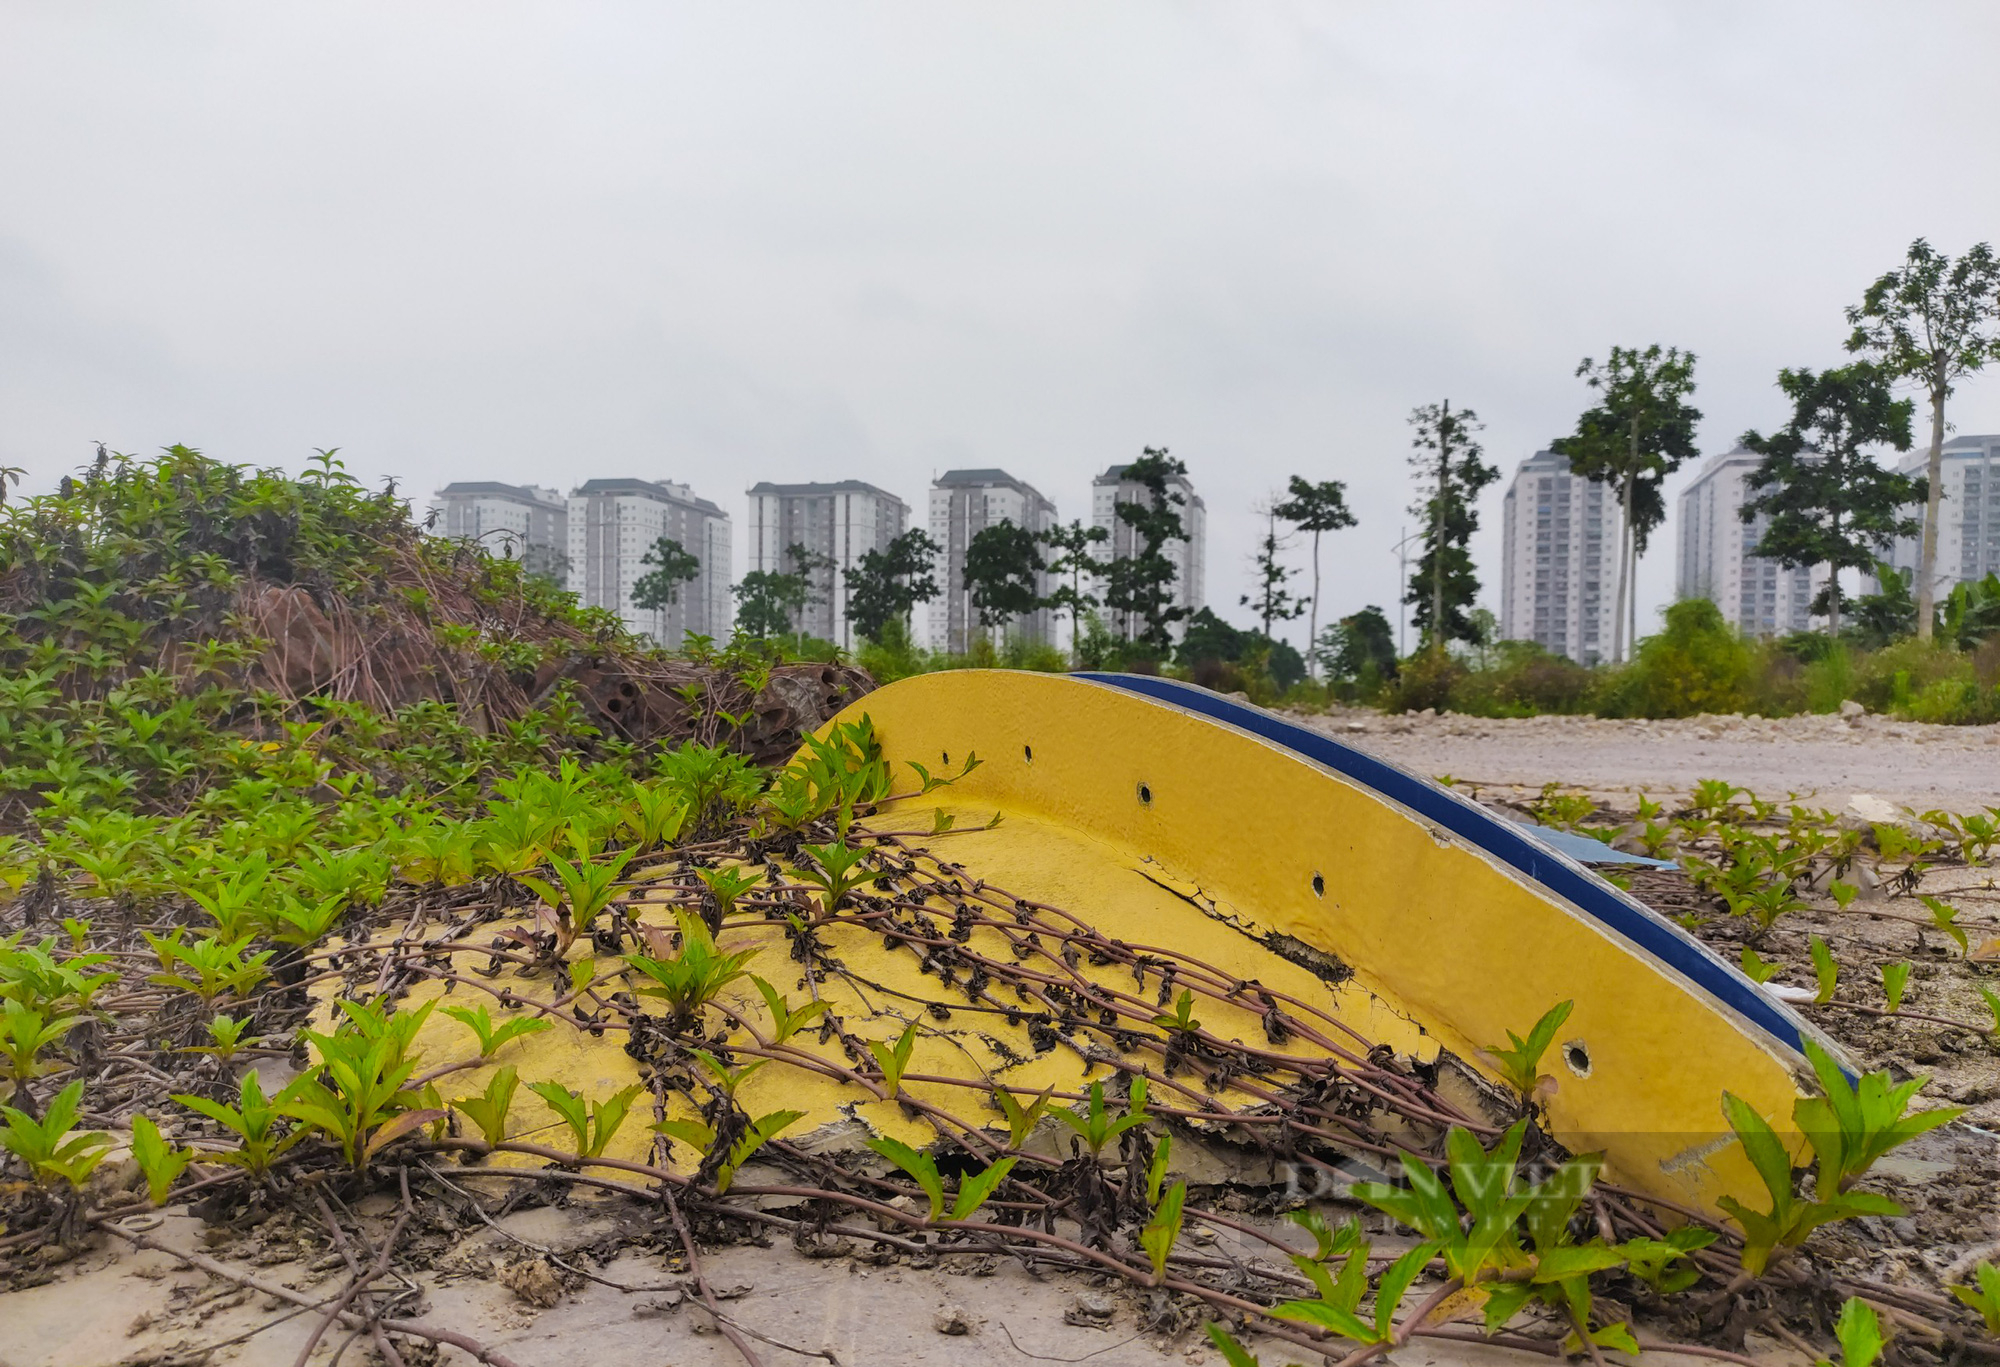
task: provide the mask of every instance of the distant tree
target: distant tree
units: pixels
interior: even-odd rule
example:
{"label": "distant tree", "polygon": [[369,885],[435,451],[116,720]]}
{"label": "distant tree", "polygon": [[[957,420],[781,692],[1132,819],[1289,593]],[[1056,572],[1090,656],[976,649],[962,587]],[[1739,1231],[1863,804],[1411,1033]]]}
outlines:
{"label": "distant tree", "polygon": [[751,571],[732,589],[738,601],[737,627],[746,634],[759,639],[782,635],[792,630],[794,615],[802,611],[808,600],[810,589],[803,575],[770,571]]}
{"label": "distant tree", "polygon": [[796,617],[795,628],[803,644],[803,614],[806,607],[831,603],[837,564],[831,556],[811,550],[801,543],[793,543],[786,548],[786,557],[793,566],[791,573],[804,587],[803,597],[795,611]]}
{"label": "distant tree", "polygon": [[1937,577],[1936,567],[1945,404],[1957,380],[1981,370],[1989,360],[2000,359],[2000,261],[1989,244],[1979,243],[1954,262],[1920,238],[1911,244],[1902,268],[1883,274],[1866,290],[1862,303],[1845,311],[1854,330],[1847,342],[1849,352],[1866,353],[1896,379],[1915,384],[1930,400],[1931,430],[1920,551],[1915,575],[1917,633],[1921,640],[1932,640]]}
{"label": "distant tree", "polygon": [[1330,679],[1359,679],[1371,666],[1380,679],[1393,679],[1398,669],[1393,629],[1380,607],[1369,605],[1329,626],[1316,642],[1315,653]]}
{"label": "distant tree", "polygon": [[1482,428],[1472,409],[1452,410],[1448,401],[1415,409],[1408,420],[1416,430],[1410,462],[1420,493],[1410,512],[1424,521],[1423,548],[1406,600],[1415,608],[1414,619],[1422,640],[1441,653],[1450,639],[1475,641],[1477,634],[1469,615],[1479,588],[1468,544],[1478,525],[1476,502],[1479,492],[1499,478],[1497,469],[1482,462],[1483,451],[1473,434]]}
{"label": "distant tree", "polygon": [[1622,661],[1630,635],[1636,635],[1636,595],[1633,589],[1636,561],[1666,514],[1662,486],[1665,476],[1696,454],[1694,431],[1702,414],[1685,401],[1694,388],[1695,355],[1654,345],[1643,351],[1615,346],[1602,366],[1586,357],[1574,372],[1598,392],[1602,402],[1580,415],[1574,435],[1553,440],[1550,449],[1567,459],[1574,474],[1611,485],[1619,491],[1623,530],[1616,554],[1616,588],[1611,661]]}
{"label": "distant tree", "polygon": [[[1133,529],[1141,544],[1137,554],[1114,559],[1105,569],[1106,605],[1121,613],[1126,637],[1164,655],[1172,649],[1171,624],[1188,616],[1187,608],[1173,602],[1177,566],[1163,551],[1170,541],[1186,539],[1186,529],[1179,510],[1187,502],[1184,494],[1168,487],[1170,479],[1186,475],[1185,463],[1171,457],[1166,448],[1145,448],[1142,457],[1125,468],[1123,479],[1141,485],[1147,492],[1146,502],[1117,501],[1114,506],[1117,517]],[[1144,623],[1135,634],[1134,623]]]}
{"label": "distant tree", "polygon": [[982,626],[991,629],[1033,612],[1043,605],[1039,577],[1045,568],[1036,535],[1004,518],[976,532],[968,542],[961,576]]}
{"label": "distant tree", "polygon": [[1108,529],[1097,526],[1086,527],[1079,521],[1074,521],[1066,527],[1059,524],[1036,534],[1038,541],[1061,553],[1048,563],[1047,570],[1059,579],[1067,574],[1069,583],[1059,583],[1047,600],[1048,605],[1057,609],[1068,608],[1072,623],[1071,657],[1073,666],[1078,660],[1084,614],[1099,605],[1099,600],[1082,589],[1084,574],[1097,574],[1102,566],[1090,553],[1090,547],[1108,540]]}
{"label": "distant tree", "polygon": [[935,598],[939,590],[935,575],[938,545],[923,529],[911,529],[892,539],[884,549],[864,552],[846,573],[848,620],[865,639],[881,642],[884,627],[892,621],[906,624],[915,605]]}
{"label": "distant tree", "polygon": [[1780,371],[1779,386],[1793,402],[1794,414],[1785,427],[1768,437],[1751,430],[1741,440],[1764,458],[1746,482],[1760,493],[1743,503],[1740,514],[1747,523],[1763,513],[1770,520],[1754,553],[1792,568],[1828,565],[1828,582],[1814,600],[1813,611],[1827,615],[1831,635],[1840,632],[1840,572],[1846,568],[1871,568],[1896,537],[1914,534],[1919,524],[1902,509],[1925,496],[1924,481],[1883,468],[1864,449],[1885,444],[1900,452],[1910,447],[1913,401],[1894,399],[1888,370],[1863,361],[1815,373],[1807,369]]}
{"label": "distant tree", "polygon": [[1276,505],[1266,504],[1261,511],[1267,521],[1266,535],[1260,539],[1253,561],[1256,573],[1254,593],[1240,596],[1240,604],[1251,608],[1262,624],[1264,637],[1271,637],[1271,622],[1293,620],[1307,610],[1308,602],[1298,599],[1286,587],[1287,582],[1297,571],[1280,563],[1278,557],[1286,542],[1277,532],[1278,511]]}
{"label": "distant tree", "polygon": [[1175,649],[1174,657],[1177,663],[1187,667],[1207,659],[1233,663],[1242,658],[1254,634],[1236,627],[1220,617],[1206,606],[1189,616],[1182,638]]}
{"label": "distant tree", "polygon": [[1312,555],[1313,589],[1309,600],[1308,642],[1317,641],[1317,617],[1321,599],[1320,540],[1322,533],[1356,525],[1356,519],[1346,504],[1344,483],[1337,481],[1310,482],[1296,474],[1289,479],[1289,498],[1276,507],[1277,515],[1301,530],[1312,533]]}
{"label": "distant tree", "polygon": [[632,602],[635,607],[644,610],[662,610],[677,602],[680,584],[697,579],[701,572],[700,560],[674,539],[664,536],[657,539],[652,548],[641,558],[641,564],[654,567],[633,583]]}

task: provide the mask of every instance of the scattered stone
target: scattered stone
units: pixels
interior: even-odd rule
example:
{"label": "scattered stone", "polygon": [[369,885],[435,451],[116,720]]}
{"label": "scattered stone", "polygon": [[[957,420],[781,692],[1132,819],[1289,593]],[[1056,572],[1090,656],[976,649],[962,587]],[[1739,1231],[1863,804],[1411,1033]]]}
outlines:
{"label": "scattered stone", "polygon": [[1872,794],[1856,793],[1851,796],[1846,808],[1847,812],[1865,821],[1876,824],[1897,824],[1908,821],[1907,813],[1900,807],[1888,800]]}
{"label": "scattered stone", "polygon": [[1073,1326],[1104,1327],[1112,1320],[1116,1310],[1115,1302],[1108,1296],[1100,1292],[1086,1291],[1077,1295],[1072,1305],[1064,1314],[1064,1322]]}
{"label": "scattered stone", "polygon": [[1842,702],[1839,711],[1841,717],[1851,723],[1858,721],[1867,714],[1867,708],[1860,702],[1850,699]]}
{"label": "scattered stone", "polygon": [[960,1304],[948,1303],[936,1311],[933,1317],[933,1327],[938,1333],[950,1336],[963,1336],[971,1333],[975,1323],[973,1318]]}

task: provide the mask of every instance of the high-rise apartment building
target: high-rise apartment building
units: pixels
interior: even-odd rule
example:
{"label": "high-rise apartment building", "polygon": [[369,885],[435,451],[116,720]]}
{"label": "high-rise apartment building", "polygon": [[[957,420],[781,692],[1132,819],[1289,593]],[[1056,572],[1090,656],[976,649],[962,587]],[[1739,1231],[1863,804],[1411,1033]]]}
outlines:
{"label": "high-rise apartment building", "polygon": [[[1940,600],[1956,583],[1976,580],[2000,570],[2000,435],[1967,435],[1945,442],[1942,453],[1935,593]],[[1915,570],[1920,552],[1920,537],[1899,539],[1886,558],[1899,569]],[[1918,477],[1927,474],[1928,444],[1899,461],[1898,470]],[[1905,510],[1922,522],[1922,504]]]}
{"label": "high-rise apartment building", "polygon": [[[964,578],[967,548],[979,531],[1006,521],[1033,534],[1045,531],[1056,523],[1056,507],[1036,489],[998,469],[950,470],[935,480],[930,493],[929,532],[940,548],[937,578],[940,591],[928,608],[930,646],[956,653],[967,651],[982,631],[991,631],[997,637],[1012,635],[1038,643],[1053,642],[1053,613],[1046,608],[1019,615],[997,628],[983,628]],[[1045,572],[1037,576],[1037,595],[1046,597],[1052,588]]]}
{"label": "high-rise apartment building", "polygon": [[776,484],[762,481],[749,489],[749,571],[795,574],[798,568],[789,554],[791,546],[803,547],[809,561],[809,598],[797,625],[806,634],[852,650],[857,644],[847,616],[846,574],[866,551],[883,549],[907,528],[909,509],[902,499],[864,482],[851,480],[828,483]]}
{"label": "high-rise apartment building", "polygon": [[[632,479],[591,479],[574,490],[568,499],[569,587],[584,605],[614,610],[630,627],[670,649],[678,648],[691,633],[722,639],[729,634],[732,618],[731,578],[732,558],[730,518],[715,503],[694,496],[688,485]],[[696,578],[678,584],[674,602],[662,609],[640,609],[631,602],[636,582],[653,568],[642,562],[662,537],[675,541],[700,564]]]}
{"label": "high-rise apartment building", "polygon": [[532,485],[516,486],[491,480],[450,483],[435,494],[439,530],[445,537],[473,542],[494,556],[522,560],[528,570],[565,584],[568,547],[566,499],[555,490]]}
{"label": "high-rise apartment building", "polygon": [[1753,553],[1769,523],[1763,515],[1745,523],[1740,510],[1756,493],[1745,482],[1763,458],[1740,445],[1733,450],[1710,458],[1678,498],[1677,598],[1707,598],[1717,604],[1724,618],[1746,635],[1767,636],[1807,630],[1812,627],[1811,601],[1826,578],[1823,567],[1790,569]]}
{"label": "high-rise apartment building", "polygon": [[[1167,488],[1185,499],[1177,508],[1188,536],[1169,542],[1162,551],[1176,567],[1172,601],[1191,615],[1205,606],[1205,504],[1184,474],[1169,479]],[[1108,532],[1108,540],[1097,545],[1096,557],[1105,562],[1134,555],[1142,545],[1135,529],[1116,514],[1118,503],[1147,504],[1152,493],[1143,485],[1124,478],[1128,465],[1112,465],[1093,481],[1092,523]],[[1129,639],[1144,625],[1108,608],[1101,610],[1113,634]],[[1176,640],[1183,634],[1184,618],[1170,629]],[[1100,601],[1105,597],[1102,580],[1095,589]]]}
{"label": "high-rise apartment building", "polygon": [[1504,499],[1501,631],[1505,639],[1534,641],[1553,653],[1589,665],[1608,657],[1613,638],[1617,606],[1618,551],[1621,543],[1622,513],[1615,489],[1572,474],[1567,458],[1543,449],[1521,463]]}

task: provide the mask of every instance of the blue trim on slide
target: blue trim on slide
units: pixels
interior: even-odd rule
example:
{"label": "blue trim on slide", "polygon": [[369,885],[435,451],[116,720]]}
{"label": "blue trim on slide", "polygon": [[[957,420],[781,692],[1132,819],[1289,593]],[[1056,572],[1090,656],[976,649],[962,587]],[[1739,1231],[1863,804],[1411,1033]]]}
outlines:
{"label": "blue trim on slide", "polygon": [[1415,812],[1513,868],[1574,905],[1645,953],[1685,976],[1791,1050],[1802,1054],[1799,1021],[1747,978],[1661,916],[1621,894],[1618,889],[1561,858],[1519,828],[1450,791],[1320,733],[1288,723],[1271,714],[1193,685],[1153,676],[1081,672],[1072,676],[1165,702],[1245,730],[1314,761]]}

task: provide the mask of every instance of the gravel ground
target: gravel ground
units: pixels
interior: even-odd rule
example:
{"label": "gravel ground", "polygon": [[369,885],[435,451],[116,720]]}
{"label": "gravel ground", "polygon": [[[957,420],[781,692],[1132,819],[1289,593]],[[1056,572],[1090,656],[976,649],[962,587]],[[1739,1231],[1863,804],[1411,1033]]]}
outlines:
{"label": "gravel ground", "polygon": [[1295,714],[1292,719],[1404,767],[1432,776],[1448,774],[1482,788],[1516,786],[1533,791],[1552,780],[1606,795],[1645,793],[1657,796],[1686,792],[1701,778],[1723,778],[1770,798],[1794,792],[1837,810],[1861,792],[1920,809],[1941,807],[1964,813],[2000,803],[2000,726],[1954,727],[1896,721],[1875,715],[1768,718],[1727,716],[1665,721],[1629,721],[1560,716],[1491,720],[1452,714],[1385,715],[1374,711],[1337,710],[1324,714]]}

